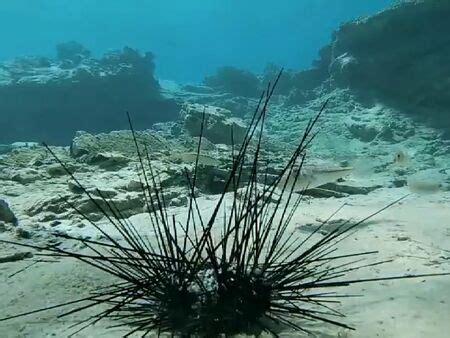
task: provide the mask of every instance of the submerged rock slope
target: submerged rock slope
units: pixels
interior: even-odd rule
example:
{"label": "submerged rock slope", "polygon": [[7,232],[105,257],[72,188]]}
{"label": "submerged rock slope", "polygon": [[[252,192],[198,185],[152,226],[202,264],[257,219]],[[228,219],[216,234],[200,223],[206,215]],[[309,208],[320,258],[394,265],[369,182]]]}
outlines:
{"label": "submerged rock slope", "polygon": [[[450,139],[450,65],[448,61],[450,57],[450,2],[438,0],[406,1],[376,14],[372,16],[345,23],[334,32],[331,38],[331,42],[320,50],[318,58],[311,69],[285,72],[283,79],[278,90],[287,106],[302,105],[327,92],[337,89],[349,89],[358,96],[359,101],[374,105],[379,102],[395,109],[400,113],[413,117],[418,121],[440,129],[444,138]],[[249,101],[242,92],[235,92],[235,96],[239,95],[241,99],[225,97],[225,95],[233,92],[230,88],[239,76],[244,78],[245,71],[234,69],[234,78],[219,70],[213,77],[215,82],[205,80],[205,84],[224,96],[215,100],[215,104],[228,108],[241,106],[248,107],[243,101]],[[251,86],[263,89],[265,84],[276,75],[273,65],[268,65],[263,75],[258,77],[259,81]],[[215,85],[220,82],[220,86]]]}
{"label": "submerged rock slope", "polygon": [[450,117],[449,113],[450,97],[450,39],[448,33],[450,29],[450,1],[428,0],[404,3],[373,16],[344,24],[334,33],[331,44],[324,48],[320,64],[327,67],[334,84],[344,88],[348,87],[368,97],[372,97],[394,106],[406,113],[443,130],[445,138],[450,138]]}

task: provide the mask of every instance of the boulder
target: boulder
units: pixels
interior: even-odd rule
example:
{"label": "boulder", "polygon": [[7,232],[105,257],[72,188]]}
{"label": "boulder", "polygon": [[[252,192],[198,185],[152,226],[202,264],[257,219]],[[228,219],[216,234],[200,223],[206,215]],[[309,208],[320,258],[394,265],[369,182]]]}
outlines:
{"label": "boulder", "polygon": [[184,127],[190,136],[196,137],[200,136],[203,113],[205,113],[205,120],[203,132],[203,137],[215,144],[231,144],[232,140],[231,136],[233,132],[233,142],[237,144],[242,142],[246,133],[246,127],[244,123],[241,119],[231,117],[231,112],[225,109],[217,107],[197,104],[185,104],[181,112],[181,115],[184,122]]}
{"label": "boulder", "polygon": [[18,224],[18,220],[6,201],[2,199],[0,199],[0,221],[7,223],[13,223],[11,224],[16,225]]}
{"label": "boulder", "polygon": [[218,68],[216,74],[206,77],[204,80],[205,85],[222,92],[230,93],[237,96],[252,97],[257,97],[261,95],[261,88],[260,90],[261,83],[257,76],[248,71],[229,66]]}
{"label": "boulder", "polygon": [[[56,177],[68,175],[67,171],[66,170],[61,164],[57,163],[53,163],[47,166],[46,167],[46,172],[52,177]],[[65,163],[65,165],[68,170],[72,173],[74,173],[76,169],[75,165]]]}

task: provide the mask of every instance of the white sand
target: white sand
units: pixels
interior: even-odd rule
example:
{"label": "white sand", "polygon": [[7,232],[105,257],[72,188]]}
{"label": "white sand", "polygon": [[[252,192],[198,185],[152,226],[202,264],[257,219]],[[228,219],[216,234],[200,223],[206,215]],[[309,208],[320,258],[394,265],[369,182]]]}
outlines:
{"label": "white sand", "polygon": [[[407,273],[424,273],[450,271],[450,192],[442,192],[425,196],[412,195],[402,202],[378,215],[356,233],[340,244],[343,251],[379,250],[378,260],[395,259],[392,263],[362,270],[352,274],[352,278],[400,275]],[[322,337],[401,338],[449,338],[450,326],[450,276],[443,277],[369,283],[350,286],[345,292],[364,294],[364,298],[346,298],[338,309],[346,314],[348,323],[358,330],[349,332],[332,327],[321,327]],[[73,260],[64,260],[53,263],[39,263],[11,278],[7,276],[28,265],[31,261],[23,261],[0,264],[0,281],[1,317],[71,300],[87,294],[90,287],[112,282],[111,277]],[[345,202],[349,204],[335,217],[360,219],[407,193],[406,188],[394,189],[380,189],[366,196],[354,196],[344,199],[314,199],[308,204],[301,205],[293,219],[293,226],[324,219]],[[91,310],[75,315],[58,319],[54,318],[62,310],[54,310],[0,323],[0,337],[66,337],[70,331],[65,331],[69,325],[96,312]],[[105,329],[111,322],[105,321],[86,329],[75,337],[121,337],[127,330]],[[0,257],[23,250],[0,244]],[[202,199],[201,205],[206,214],[215,201]],[[88,227],[76,230],[85,233],[90,231]],[[9,238],[11,234],[3,233],[0,238]],[[298,332],[285,335],[299,337]],[[138,222],[141,216],[135,216],[134,220]],[[183,210],[176,209],[177,214]]]}

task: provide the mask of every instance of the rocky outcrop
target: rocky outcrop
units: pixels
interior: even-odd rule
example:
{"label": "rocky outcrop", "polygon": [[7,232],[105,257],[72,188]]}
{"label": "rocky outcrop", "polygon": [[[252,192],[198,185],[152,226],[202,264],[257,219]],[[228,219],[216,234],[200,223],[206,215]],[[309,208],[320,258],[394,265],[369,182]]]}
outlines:
{"label": "rocky outcrop", "polygon": [[365,19],[345,24],[333,34],[333,42],[322,50],[321,68],[328,68],[332,80],[337,86],[350,88],[368,97],[375,98],[400,109],[404,112],[426,120],[443,130],[450,139],[450,118],[448,112],[450,100],[450,37],[446,32],[450,31],[450,1],[428,0],[404,3]]}
{"label": "rocky outcrop", "polygon": [[[450,115],[448,111],[450,103],[450,37],[447,33],[450,29],[450,2],[439,0],[418,0],[416,1],[403,1],[399,4],[369,17],[345,23],[333,33],[332,42],[320,50],[319,57],[310,69],[299,71],[285,71],[274,94],[281,94],[287,107],[308,104],[326,91],[349,88],[354,93],[359,94],[359,101],[373,105],[380,102],[431,126],[440,128],[445,139],[450,139]],[[204,82],[219,91],[245,96],[243,92],[257,92],[255,88],[263,89],[276,77],[280,68],[270,63],[261,77],[231,68],[224,68]],[[249,105],[236,104],[226,97],[207,102],[204,98],[202,102],[229,108],[236,112],[249,107]],[[372,139],[379,131],[367,130],[363,133],[374,134],[364,139]],[[350,128],[356,134],[361,135],[360,126],[355,125]],[[237,93],[229,89],[223,90],[228,86],[236,88]],[[240,84],[233,84],[235,79],[240,79]],[[240,85],[246,88],[241,90]]]}
{"label": "rocky outcrop", "polygon": [[225,109],[217,107],[197,104],[185,104],[181,112],[181,116],[184,121],[184,127],[190,136],[196,137],[200,135],[203,113],[205,113],[205,118],[203,134],[204,137],[213,143],[218,144],[231,144],[233,140],[237,144],[242,141],[246,133],[246,129],[245,125],[241,119],[231,117],[231,112]]}
{"label": "rocky outcrop", "polygon": [[98,59],[91,57],[89,51],[77,43],[73,42],[57,46],[58,59],[38,58],[24,58],[0,64],[0,144],[18,141],[45,141],[49,143],[68,144],[75,131],[82,130],[97,132],[124,129],[128,128],[125,112],[130,111],[136,129],[149,128],[153,122],[175,119],[179,110],[176,103],[163,97],[160,93],[160,87],[154,76],[153,54],[149,53],[142,54],[131,48],[109,53]]}
{"label": "rocky outcrop", "polygon": [[[194,102],[199,103],[206,103],[226,108],[230,110],[237,116],[243,116],[253,111],[255,108],[257,100],[268,86],[271,83],[276,79],[282,67],[269,62],[262,75],[257,75],[250,72],[231,67],[223,67],[218,69],[216,74],[205,78],[204,83],[209,87],[201,86],[184,86],[183,90],[190,91],[198,94]],[[328,69],[321,66],[318,60],[314,67],[310,69],[298,71],[288,70],[283,70],[283,75],[276,88],[274,94],[282,96],[288,105],[294,105],[303,104],[317,95],[312,91],[323,83],[328,77]]]}
{"label": "rocky outcrop", "polygon": [[222,92],[234,94],[234,96],[253,97],[257,97],[261,95],[260,81],[256,75],[248,71],[229,66],[218,68],[216,74],[209,76],[204,79],[204,83],[208,86]]}
{"label": "rocky outcrop", "polygon": [[13,142],[15,143],[7,144],[0,144],[0,155],[9,153],[15,149],[17,149],[25,147],[29,148],[38,146],[40,144],[33,142]]}

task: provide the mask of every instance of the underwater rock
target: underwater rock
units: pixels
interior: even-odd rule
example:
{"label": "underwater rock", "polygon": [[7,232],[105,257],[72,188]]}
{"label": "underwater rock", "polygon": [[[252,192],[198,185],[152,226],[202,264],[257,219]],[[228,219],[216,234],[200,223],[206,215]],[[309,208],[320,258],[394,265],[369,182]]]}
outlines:
{"label": "underwater rock", "polygon": [[0,263],[14,262],[34,257],[32,252],[16,252],[18,253],[11,254],[6,256],[0,257]]}
{"label": "underwater rock", "polygon": [[118,195],[118,192],[115,190],[111,188],[100,188],[96,187],[98,188],[88,190],[91,194],[95,196],[107,198],[107,199],[115,197]]}
{"label": "underwater rock", "polygon": [[[75,136],[71,142],[70,147],[70,154],[75,158],[79,158],[84,155],[93,156],[100,153],[109,153],[113,152],[123,154],[121,155],[135,157],[136,149],[131,131],[127,130],[121,130],[119,131],[112,131],[108,133],[93,134],[83,131],[77,131]],[[150,154],[167,150],[173,150],[182,147],[168,140],[156,132],[148,131],[136,131],[136,138],[139,145],[146,148]]]}
{"label": "underwater rock", "polygon": [[1,199],[0,200],[0,221],[2,221],[6,223],[12,223],[13,225],[17,225],[18,223],[18,221],[14,213],[10,208],[8,204],[5,200]]}
{"label": "underwater rock", "polygon": [[363,142],[370,142],[375,140],[384,142],[395,143],[414,135],[414,128],[409,125],[405,122],[398,122],[387,118],[387,117],[384,111],[389,111],[386,107],[375,106],[370,109],[366,110],[367,119],[363,121],[354,116],[350,121],[346,122],[346,126],[352,137]]}
{"label": "underwater rock", "polygon": [[68,41],[70,42],[61,43],[56,46],[57,54],[57,59],[63,62],[66,69],[67,68],[74,67],[80,64],[84,59],[88,59],[92,53],[79,43],[74,41]]}
{"label": "underwater rock", "polygon": [[66,212],[71,208],[67,205],[66,200],[74,203],[75,199],[70,196],[57,196],[59,195],[48,198],[43,197],[38,199],[29,205],[25,210],[26,214],[29,216],[35,216],[41,214],[61,214]]}
{"label": "underwater rock", "polygon": [[[188,204],[188,200],[189,192],[185,187],[173,186],[175,187],[164,188],[164,198],[168,206],[173,207],[177,207],[184,206]],[[153,212],[153,207],[146,203],[143,207],[142,210],[143,213]],[[197,190],[194,196],[198,197],[199,195]],[[156,202],[156,196],[153,196],[153,197]]]}
{"label": "underwater rock", "polygon": [[98,139],[93,135],[84,131],[77,131],[75,137],[71,142],[70,147],[70,155],[76,158],[90,153],[93,149],[98,150],[96,145],[92,144]]}
{"label": "underwater rock", "polygon": [[205,112],[205,123],[203,132],[203,136],[213,143],[218,144],[232,144],[231,133],[231,129],[233,132],[233,142],[236,144],[241,143],[246,133],[246,128],[244,123],[241,119],[229,117],[232,113],[227,110],[222,108],[211,106],[196,104],[185,104],[180,114],[184,122],[184,127],[189,134],[194,137],[198,137],[200,135],[203,112]]}
{"label": "underwater rock", "polygon": [[394,187],[398,188],[403,187],[407,185],[407,183],[406,179],[396,178],[394,178],[391,183],[393,187]]}
{"label": "underwater rock", "polygon": [[[203,151],[213,151],[217,150],[217,146],[213,143],[207,139],[203,139],[203,137],[200,144],[200,150]],[[192,149],[196,149],[198,146],[200,139],[199,137],[192,137]]]}
{"label": "underwater rock", "polygon": [[[172,98],[181,104],[188,103],[194,103],[219,107],[229,110],[232,116],[244,118],[244,116],[248,118],[255,109],[258,101],[257,97],[236,96],[235,94],[221,92],[206,86],[187,85],[178,85],[173,83],[173,81],[164,80],[160,80],[162,91],[165,97]],[[181,125],[176,123],[171,126],[171,135],[177,135],[176,131]],[[153,124],[152,129],[158,128],[158,124]],[[165,124],[174,123],[172,120],[168,122],[162,122]],[[262,93],[262,89],[261,89],[258,96]],[[278,100],[278,96],[273,99]],[[284,83],[284,77],[282,82]]]}
{"label": "underwater rock", "polygon": [[342,198],[347,197],[350,195],[332,190],[321,188],[312,188],[314,189],[309,189],[302,193],[306,196],[317,198],[331,198],[329,197],[338,198]]}
{"label": "underwater rock", "polygon": [[127,192],[137,192],[142,191],[142,184],[139,180],[135,179],[131,179],[127,184],[125,188]]}
{"label": "underwater rock", "polygon": [[228,170],[210,166],[204,166],[198,168],[198,183],[197,187],[203,192],[207,194],[217,194],[222,193],[226,185],[227,180]]}
{"label": "underwater rock", "polygon": [[41,179],[41,176],[37,170],[30,168],[28,169],[24,169],[18,170],[11,176],[11,180],[22,184],[25,185],[32,183]]}
{"label": "underwater rock", "polygon": [[119,153],[115,152],[103,152],[101,153],[97,153],[87,157],[86,163],[92,165],[96,165],[101,168],[107,170],[116,170],[121,168],[127,166],[130,160],[129,158]]}
{"label": "underwater rock", "polygon": [[320,87],[329,76],[328,71],[317,67],[313,67],[313,68],[292,73],[290,83],[291,87],[287,96],[286,105],[299,105],[311,100],[317,96],[315,89]]}
{"label": "underwater rock", "polygon": [[15,236],[18,238],[26,239],[30,239],[34,234],[32,231],[25,229],[21,227],[19,227],[15,229]]}
{"label": "underwater rock", "polygon": [[15,143],[7,144],[0,144],[0,155],[2,154],[6,154],[16,149],[25,148],[33,148],[39,146],[39,144],[35,142],[13,142]]}
{"label": "underwater rock", "polygon": [[256,105],[255,100],[240,96],[235,97],[214,97],[207,99],[203,99],[202,101],[198,101],[198,103],[204,103],[215,106],[222,107],[232,112],[233,116],[242,117],[246,116],[255,109]]}
{"label": "underwater rock", "polygon": [[69,191],[70,191],[75,194],[82,194],[83,192],[83,191],[77,184],[72,181],[69,181],[68,184]]}
{"label": "underwater rock", "polygon": [[[79,211],[89,215],[91,219],[99,220],[104,216],[95,203],[99,205],[109,214],[111,213],[106,204],[104,198],[114,205],[124,217],[129,217],[134,214],[141,213],[144,202],[143,194],[131,193],[119,194],[115,189],[103,188],[95,189],[91,188],[87,189],[93,198],[92,201],[80,191],[72,195],[64,195],[49,197],[42,197],[36,201],[24,211],[29,217],[37,217],[39,222],[47,222],[66,218],[70,219],[78,216]],[[74,210],[70,205],[76,206],[77,210]],[[101,193],[104,197],[99,197]]]}
{"label": "underwater rock", "polygon": [[174,137],[179,136],[181,131],[180,120],[163,122],[154,123],[152,126],[151,130],[155,132],[155,135],[158,135],[168,139],[170,139]]}
{"label": "underwater rock", "polygon": [[57,217],[58,216],[52,213],[44,212],[37,215],[36,220],[40,223],[46,222],[50,222],[50,226],[54,226],[52,225],[55,224]]}
{"label": "underwater rock", "polygon": [[[312,63],[312,68],[298,71],[290,70],[285,70],[282,77],[277,85],[277,90],[275,91],[275,95],[281,95],[285,97],[284,106],[301,105],[317,97],[318,93],[316,93],[317,89],[321,88],[329,76],[328,69],[319,63],[320,60],[317,60]],[[262,88],[266,88],[269,83],[273,81],[279,71],[283,67],[269,62],[265,69],[262,78]]]}
{"label": "underwater rock", "polygon": [[[132,193],[127,193],[127,194],[118,196],[114,198],[108,199],[107,198],[108,202],[113,204],[115,209],[120,212],[120,218],[126,218],[131,216],[135,214],[141,213],[145,203],[145,199],[143,198],[142,194]],[[77,206],[78,210],[85,214],[92,216],[97,215],[100,219],[103,217],[103,213],[99,211],[98,204],[107,214],[112,215],[111,211],[108,209],[107,204],[103,198],[99,197],[93,196],[93,200],[83,197],[82,201],[78,201]]]}
{"label": "underwater rock", "polygon": [[[56,177],[68,175],[65,169],[58,163],[54,163],[47,166],[46,167],[46,172],[52,177]],[[74,172],[76,168],[74,165],[69,164],[65,163],[66,167],[72,174]]]}
{"label": "underwater rock", "polygon": [[260,85],[261,85],[260,81],[256,75],[248,71],[229,66],[218,68],[216,74],[209,76],[204,79],[204,84],[219,91],[233,94],[237,96],[252,97],[259,97],[261,93]]}
{"label": "underwater rock", "polygon": [[169,156],[169,160],[178,163],[190,164],[193,165],[198,161],[198,164],[202,166],[219,166],[222,162],[216,157],[202,154],[198,154],[195,152],[174,152]]}
{"label": "underwater rock", "polygon": [[[44,147],[39,145],[28,147],[19,147],[15,148],[11,151],[6,154],[2,155],[1,162],[7,166],[13,172],[18,169],[39,169],[42,167],[55,163],[55,160],[49,156],[49,152]],[[58,155],[65,160],[67,159],[67,151],[63,148],[57,148]]]}
{"label": "underwater rock", "polygon": [[347,126],[348,130],[354,138],[361,140],[363,142],[369,142],[375,139],[375,138],[379,133],[380,132],[375,126],[362,123],[352,122],[354,123],[348,123]]}
{"label": "underwater rock", "polygon": [[450,46],[447,33],[450,29],[450,2],[439,0],[405,2],[367,18],[354,21],[344,24],[334,33],[332,43],[324,49],[320,63],[324,69],[328,69],[335,84],[343,88],[348,87],[367,96],[373,97],[400,108],[408,114],[428,121],[433,126],[441,128],[446,133],[446,137],[450,137],[450,120],[447,115],[450,104],[450,83],[447,78],[450,71]]}
{"label": "underwater rock", "polygon": [[87,50],[79,44],[72,42],[58,45],[58,59],[32,58],[24,58],[0,64],[0,112],[0,143],[8,143],[21,139],[43,141],[53,144],[68,144],[75,130],[85,130],[91,132],[101,132],[128,128],[125,112],[129,110],[137,129],[149,128],[153,122],[174,120],[180,108],[176,102],[162,96],[159,85],[154,76],[153,54],[149,53],[142,54],[136,50],[127,47],[121,50],[106,54],[101,58],[93,58]]}
{"label": "underwater rock", "polygon": [[[253,74],[249,72],[232,67],[223,67],[218,70],[216,74],[205,78],[204,83],[219,92],[224,93],[222,97],[214,97],[213,95],[205,96],[200,100],[194,100],[194,102],[212,104],[232,110],[236,115],[241,116],[254,110],[254,107],[250,109],[254,100],[261,95],[261,94],[268,85],[276,76],[282,67],[274,64],[268,64],[261,76]],[[328,69],[316,65],[317,62],[313,62],[313,68],[299,71],[284,71],[282,78],[274,95],[281,95],[287,97],[286,105],[295,105],[302,104],[315,96],[313,90],[322,85],[329,75]],[[194,89],[186,86],[182,89]],[[205,91],[203,94],[212,94]]]}
{"label": "underwater rock", "polygon": [[311,91],[306,91],[295,88],[293,88],[290,92],[285,102],[287,106],[294,105],[300,105],[305,103],[315,97],[314,93]]}
{"label": "underwater rock", "polygon": [[169,206],[172,207],[178,207],[183,206],[188,204],[188,200],[189,200],[187,195],[183,196],[180,196],[172,198],[169,202]]}

